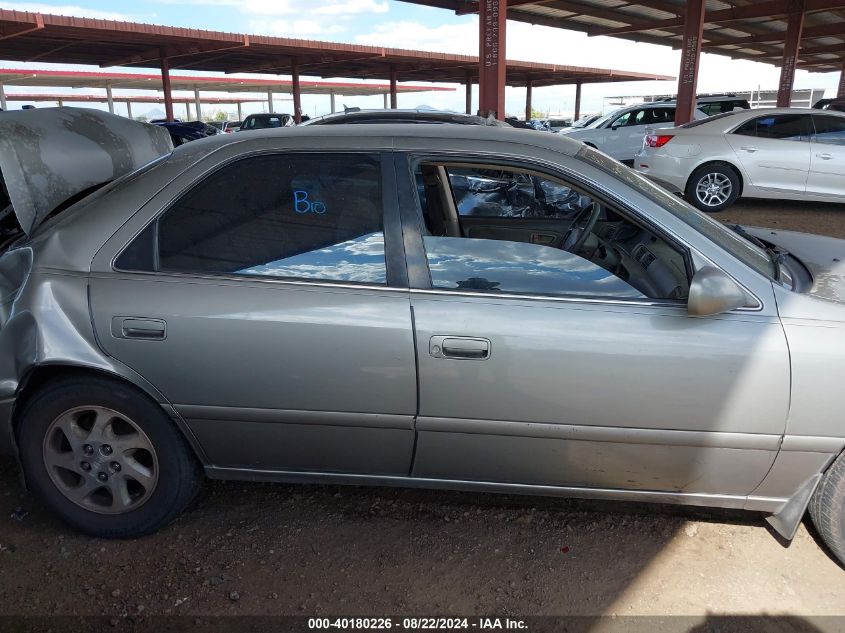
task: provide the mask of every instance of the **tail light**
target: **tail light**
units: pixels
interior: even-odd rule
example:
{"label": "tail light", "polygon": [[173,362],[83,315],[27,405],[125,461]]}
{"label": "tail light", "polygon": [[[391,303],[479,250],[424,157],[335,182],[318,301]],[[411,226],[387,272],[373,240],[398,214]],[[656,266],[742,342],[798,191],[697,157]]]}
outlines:
{"label": "tail light", "polygon": [[646,146],[654,148],[659,148],[663,146],[670,141],[673,137],[673,135],[668,135],[648,134],[645,138]]}

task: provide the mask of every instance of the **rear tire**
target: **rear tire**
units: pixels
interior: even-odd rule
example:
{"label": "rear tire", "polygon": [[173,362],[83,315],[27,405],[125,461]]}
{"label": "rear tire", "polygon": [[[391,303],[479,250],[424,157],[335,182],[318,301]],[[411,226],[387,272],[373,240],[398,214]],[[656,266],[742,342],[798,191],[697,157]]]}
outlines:
{"label": "rear tire", "polygon": [[700,167],[693,172],[688,181],[685,193],[687,200],[699,209],[706,212],[716,212],[721,211],[733,204],[740,195],[741,184],[737,172],[729,165],[725,163],[712,163]]}
{"label": "rear tire", "polygon": [[159,405],[134,389],[118,381],[101,378],[73,378],[49,384],[26,403],[21,413],[18,437],[21,461],[27,483],[52,511],[73,527],[89,535],[107,538],[129,538],[142,536],[158,530],[179,515],[200,490],[203,480],[202,468],[181,433]]}
{"label": "rear tire", "polygon": [[811,517],[816,528],[827,546],[840,562],[845,566],[845,453],[843,453],[834,462],[822,479],[810,501],[809,508]]}

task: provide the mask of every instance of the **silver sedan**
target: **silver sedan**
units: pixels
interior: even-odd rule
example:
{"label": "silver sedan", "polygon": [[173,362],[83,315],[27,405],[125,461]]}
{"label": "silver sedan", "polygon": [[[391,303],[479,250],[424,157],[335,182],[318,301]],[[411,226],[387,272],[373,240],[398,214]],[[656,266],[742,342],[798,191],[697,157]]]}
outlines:
{"label": "silver sedan", "polygon": [[5,181],[4,243],[0,266],[0,444],[19,458],[27,485],[68,523],[92,535],[129,538],[151,532],[177,517],[206,478],[412,486],[664,502],[757,510],[790,539],[807,508],[833,554],[845,561],[845,427],[842,422],[842,378],[845,366],[845,241],[796,233],[723,226],[594,149],[561,136],[492,127],[445,125],[312,126],[215,137],[170,150],[154,128],[65,108],[36,116],[7,112],[0,119],[0,165]]}

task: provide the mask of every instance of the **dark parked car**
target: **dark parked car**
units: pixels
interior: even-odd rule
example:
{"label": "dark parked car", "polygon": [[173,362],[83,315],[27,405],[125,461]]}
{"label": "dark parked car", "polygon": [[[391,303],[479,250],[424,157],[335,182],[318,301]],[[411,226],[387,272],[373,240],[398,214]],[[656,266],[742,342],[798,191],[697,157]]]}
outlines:
{"label": "dark parked car", "polygon": [[181,122],[177,121],[172,122],[162,121],[154,124],[166,128],[170,135],[173,142],[174,148],[188,142],[216,135],[222,133],[217,128],[207,123],[200,121]]}
{"label": "dark parked car", "polygon": [[403,123],[483,125],[506,126],[503,122],[478,116],[448,111],[412,109],[385,109],[363,110],[355,108],[336,113],[330,114],[305,121],[302,125],[359,124]]}
{"label": "dark parked car", "polygon": [[253,114],[246,117],[240,127],[239,131],[249,131],[254,130],[287,127],[294,125],[294,120],[292,115],[288,114],[261,113],[259,114]]}

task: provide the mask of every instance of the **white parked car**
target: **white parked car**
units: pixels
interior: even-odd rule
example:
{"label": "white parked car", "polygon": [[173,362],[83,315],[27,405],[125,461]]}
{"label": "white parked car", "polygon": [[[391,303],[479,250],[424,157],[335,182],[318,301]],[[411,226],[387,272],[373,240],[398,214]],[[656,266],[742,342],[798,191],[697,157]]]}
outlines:
{"label": "white parked car", "polygon": [[[561,134],[583,141],[587,145],[594,147],[620,161],[630,163],[642,145],[642,140],[647,128],[674,126],[675,114],[675,105],[667,103],[652,103],[625,107],[614,111],[579,129],[562,130]],[[695,119],[702,119],[708,116],[700,110],[695,110]]]}
{"label": "white parked car", "polygon": [[719,211],[729,206],[739,197],[769,198],[837,202],[845,202],[845,113],[791,108],[749,110],[724,114],[674,128],[656,130],[646,135],[634,164],[635,169],[656,180],[684,192],[690,202],[703,211]]}

